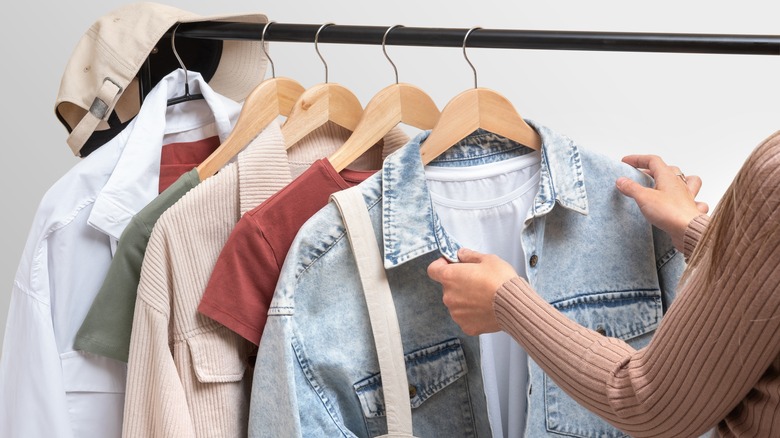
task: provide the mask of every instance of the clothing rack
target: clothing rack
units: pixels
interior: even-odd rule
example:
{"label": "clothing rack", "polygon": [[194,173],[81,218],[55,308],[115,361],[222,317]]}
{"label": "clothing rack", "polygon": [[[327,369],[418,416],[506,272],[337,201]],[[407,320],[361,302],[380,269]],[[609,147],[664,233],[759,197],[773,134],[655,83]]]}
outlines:
{"label": "clothing rack", "polygon": [[[486,29],[479,28],[470,33],[467,46],[474,48],[562,50],[648,52],[716,54],[764,55],[780,56],[780,35],[689,34],[679,33],[643,33]],[[442,47],[462,47],[467,29],[457,28],[398,27],[386,36],[386,45]],[[264,24],[212,22],[182,23],[176,31],[176,37],[196,38],[211,40],[260,40]],[[339,25],[329,25],[321,30],[318,41],[324,43],[381,45],[383,36],[389,26]],[[320,24],[273,23],[266,29],[265,40],[269,42],[292,42],[313,43]],[[147,63],[140,74],[142,95],[152,87]],[[170,39],[170,31],[166,36]]]}

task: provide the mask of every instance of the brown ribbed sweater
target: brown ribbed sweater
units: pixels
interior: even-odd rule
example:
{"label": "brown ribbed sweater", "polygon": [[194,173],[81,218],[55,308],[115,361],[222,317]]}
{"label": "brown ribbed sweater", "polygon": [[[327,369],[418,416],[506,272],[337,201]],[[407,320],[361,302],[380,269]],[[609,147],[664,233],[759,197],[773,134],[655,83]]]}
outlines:
{"label": "brown ribbed sweater", "polygon": [[[715,277],[710,280],[707,263],[691,272],[648,347],[637,351],[620,340],[606,337],[572,322],[539,297],[524,279],[515,278],[497,290],[494,306],[499,324],[521,344],[531,356],[564,390],[581,404],[632,436],[686,437],[699,435],[715,425],[723,436],[780,437],[780,257],[780,135],[779,131],[754,150],[737,176],[733,208],[717,212],[712,222],[723,221],[728,230],[721,240],[723,256]],[[688,257],[710,222],[705,215],[692,220],[687,230],[684,251]],[[713,244],[703,243],[703,251],[712,251]]]}

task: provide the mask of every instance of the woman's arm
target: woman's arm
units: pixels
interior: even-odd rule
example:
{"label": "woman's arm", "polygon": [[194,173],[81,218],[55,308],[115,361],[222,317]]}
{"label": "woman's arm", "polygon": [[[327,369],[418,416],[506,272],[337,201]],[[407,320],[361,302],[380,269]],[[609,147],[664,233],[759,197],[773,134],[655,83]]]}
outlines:
{"label": "woman's arm", "polygon": [[516,278],[503,285],[495,295],[496,319],[501,329],[511,334],[561,387],[580,403],[633,436],[694,436],[704,432],[726,416],[748,393],[778,354],[780,347],[780,275],[776,268],[780,259],[780,242],[775,238],[773,242],[741,242],[736,245],[756,256],[734,260],[740,253],[733,247],[726,259],[734,268],[724,270],[719,281],[708,287],[707,271],[702,269],[692,274],[668,312],[648,347],[638,351],[619,340],[602,336],[571,321],[539,297],[524,280]]}

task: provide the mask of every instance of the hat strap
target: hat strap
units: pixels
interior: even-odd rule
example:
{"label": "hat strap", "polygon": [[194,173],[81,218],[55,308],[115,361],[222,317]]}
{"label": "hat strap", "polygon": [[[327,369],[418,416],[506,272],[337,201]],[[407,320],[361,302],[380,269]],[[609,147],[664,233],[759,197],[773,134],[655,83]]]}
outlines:
{"label": "hat strap", "polygon": [[109,78],[105,78],[102,85],[88,111],[71,132],[66,141],[75,155],[80,156],[80,150],[95,130],[100,122],[106,119],[112,113],[118,97],[123,90],[120,86]]}

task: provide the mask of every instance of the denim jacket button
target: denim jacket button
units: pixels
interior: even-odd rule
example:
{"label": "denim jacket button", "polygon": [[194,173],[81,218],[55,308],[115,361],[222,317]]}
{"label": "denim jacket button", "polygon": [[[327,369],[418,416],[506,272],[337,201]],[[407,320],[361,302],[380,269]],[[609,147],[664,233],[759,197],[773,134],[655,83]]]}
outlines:
{"label": "denim jacket button", "polygon": [[532,268],[536,266],[538,262],[538,256],[535,254],[530,257],[529,263]]}
{"label": "denim jacket button", "polygon": [[417,394],[417,388],[413,385],[410,384],[408,388],[409,390],[409,397],[410,399],[414,398]]}
{"label": "denim jacket button", "polygon": [[606,331],[603,326],[599,326],[594,330],[598,333],[603,336],[606,336]]}

